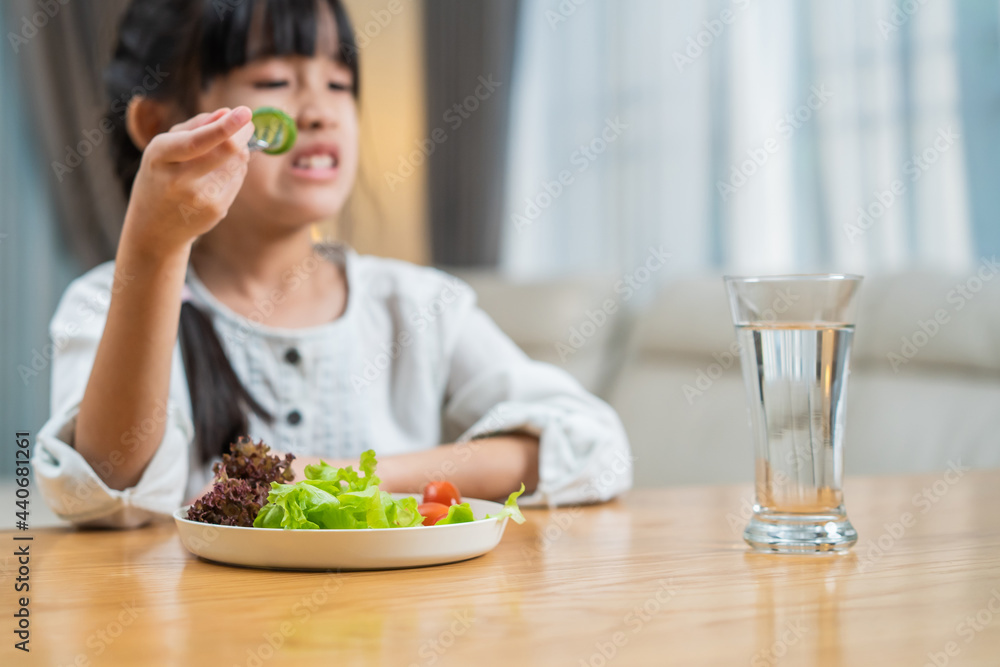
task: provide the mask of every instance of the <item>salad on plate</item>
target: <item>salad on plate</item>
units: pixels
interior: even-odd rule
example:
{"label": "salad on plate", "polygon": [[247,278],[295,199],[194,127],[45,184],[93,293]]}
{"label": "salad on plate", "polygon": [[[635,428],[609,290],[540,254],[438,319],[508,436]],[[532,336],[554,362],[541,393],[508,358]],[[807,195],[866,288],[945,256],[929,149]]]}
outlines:
{"label": "salad on plate", "polygon": [[188,520],[217,525],[293,530],[304,529],[384,529],[457,524],[495,518],[502,519],[508,517],[520,524],[525,520],[517,505],[517,499],[524,491],[524,486],[511,494],[499,512],[476,518],[468,502],[464,502],[457,488],[448,481],[430,482],[425,488],[421,504],[416,497],[394,495],[379,488],[380,480],[376,474],[377,459],[372,449],[361,454],[358,472],[351,466],[337,468],[323,461],[305,467],[305,479],[295,482],[291,466],[294,456],[290,454],[280,457],[270,453],[270,448],[262,442],[255,443],[245,436],[232,445],[229,453],[212,467],[215,475],[213,487],[193,503],[187,514]]}

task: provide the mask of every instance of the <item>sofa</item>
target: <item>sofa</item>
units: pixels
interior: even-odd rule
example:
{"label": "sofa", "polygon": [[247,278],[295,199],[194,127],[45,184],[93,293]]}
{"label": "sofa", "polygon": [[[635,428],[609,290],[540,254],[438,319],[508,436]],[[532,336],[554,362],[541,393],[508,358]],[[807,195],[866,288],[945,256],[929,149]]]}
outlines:
{"label": "sofa", "polygon": [[[629,435],[636,460],[636,486],[752,481],[754,466],[743,383],[726,293],[720,276],[694,276],[669,279],[643,296],[623,304],[599,326],[586,326],[584,344],[567,352],[567,342],[585,323],[600,320],[601,304],[617,297],[607,276],[531,283],[509,281],[490,272],[456,272],[476,289],[482,306],[531,357],[560,365],[617,409]],[[862,284],[848,387],[845,438],[845,472],[851,476],[941,471],[953,465],[968,467],[1000,467],[1000,276],[997,265],[985,259],[965,273],[921,271],[868,276]]]}

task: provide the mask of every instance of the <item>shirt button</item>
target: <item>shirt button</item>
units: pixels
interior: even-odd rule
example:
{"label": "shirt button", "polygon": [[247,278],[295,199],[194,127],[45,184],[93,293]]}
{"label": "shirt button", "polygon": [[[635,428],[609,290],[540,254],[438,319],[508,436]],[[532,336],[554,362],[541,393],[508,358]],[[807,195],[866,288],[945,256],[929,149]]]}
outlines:
{"label": "shirt button", "polygon": [[302,419],[302,416],[300,412],[296,410],[293,410],[287,414],[286,419],[289,424],[294,426],[300,423]]}
{"label": "shirt button", "polygon": [[286,362],[293,365],[298,364],[301,359],[301,356],[297,349],[293,347],[288,349],[285,354],[284,358]]}

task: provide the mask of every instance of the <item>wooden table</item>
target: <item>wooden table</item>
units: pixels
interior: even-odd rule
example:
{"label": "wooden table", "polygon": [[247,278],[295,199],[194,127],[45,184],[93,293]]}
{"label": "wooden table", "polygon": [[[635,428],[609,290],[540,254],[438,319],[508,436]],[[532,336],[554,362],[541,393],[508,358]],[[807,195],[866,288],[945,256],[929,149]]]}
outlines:
{"label": "wooden table", "polygon": [[[38,530],[31,547],[31,654],[13,651],[10,630],[14,567],[9,557],[3,575],[3,665],[384,665],[389,666],[488,665],[751,665],[881,666],[886,665],[1000,665],[1000,471],[964,472],[929,476],[853,479],[846,486],[847,508],[862,538],[850,554],[838,556],[781,556],[750,553],[739,538],[750,487],[697,487],[636,491],[619,501],[589,508],[526,512],[528,523],[510,526],[500,547],[486,556],[459,564],[417,570],[337,574],[260,571],[221,566],[195,559],[183,549],[171,522],[127,532]],[[3,533],[5,555],[15,534]]]}

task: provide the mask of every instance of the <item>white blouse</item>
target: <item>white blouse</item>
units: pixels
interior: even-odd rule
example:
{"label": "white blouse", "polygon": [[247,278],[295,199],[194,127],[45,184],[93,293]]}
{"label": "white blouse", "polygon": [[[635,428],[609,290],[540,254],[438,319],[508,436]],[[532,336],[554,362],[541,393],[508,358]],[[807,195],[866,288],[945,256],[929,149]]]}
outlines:
{"label": "white blouse", "polygon": [[[294,289],[325,260],[339,263],[347,276],[348,298],[345,312],[335,321],[301,330],[267,326],[270,303],[262,301],[248,319],[219,302],[189,269],[187,298],[208,313],[237,375],[249,392],[275,419],[270,425],[252,414],[248,434],[278,450],[305,456],[354,459],[369,447],[381,456],[425,450],[447,442],[461,442],[474,449],[476,437],[519,430],[540,436],[538,489],[521,504],[552,505],[606,500],[632,487],[632,460],[620,418],[607,404],[588,393],[562,369],[529,359],[476,304],[474,292],[465,283],[440,271],[390,259],[359,255],[346,246],[327,244],[286,274],[285,293]],[[73,446],[76,417],[102,335],[114,282],[114,262],[107,262],[74,281],[64,295],[50,325],[54,348],[50,420],[39,431],[33,462],[40,491],[56,515],[77,524],[129,527],[141,526],[157,514],[168,514],[199,492],[211,479],[210,464],[201,465],[195,450],[191,403],[179,343],[173,353],[169,399],[154,416],[135,427],[97,468],[115,465],[155,427],[153,419],[167,422],[163,439],[136,486],[119,491],[109,488]]]}

